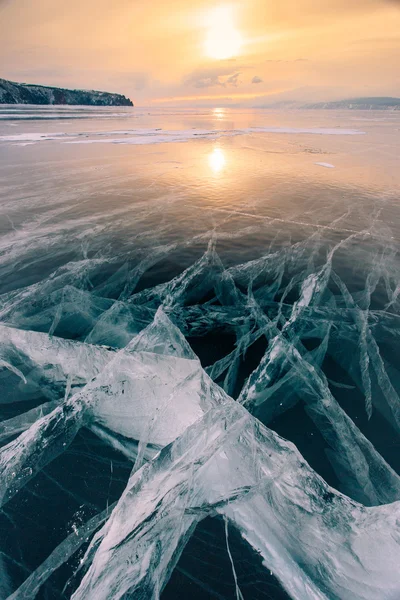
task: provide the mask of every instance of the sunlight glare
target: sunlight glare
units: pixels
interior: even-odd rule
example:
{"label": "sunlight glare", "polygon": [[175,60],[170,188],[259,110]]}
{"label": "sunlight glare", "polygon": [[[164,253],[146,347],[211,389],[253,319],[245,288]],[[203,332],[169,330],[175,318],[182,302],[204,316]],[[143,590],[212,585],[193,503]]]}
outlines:
{"label": "sunlight glare", "polygon": [[205,42],[205,51],[208,56],[217,60],[222,60],[231,58],[239,54],[243,41],[240,32],[236,29],[232,7],[228,5],[221,5],[213,10],[210,14],[208,20],[208,30]]}
{"label": "sunlight glare", "polygon": [[226,159],[224,153],[222,149],[216,146],[209,156],[209,165],[214,173],[218,173],[225,167],[226,163]]}
{"label": "sunlight glare", "polygon": [[222,108],[214,108],[212,111],[214,117],[218,120],[220,120],[224,118],[225,116],[225,110]]}

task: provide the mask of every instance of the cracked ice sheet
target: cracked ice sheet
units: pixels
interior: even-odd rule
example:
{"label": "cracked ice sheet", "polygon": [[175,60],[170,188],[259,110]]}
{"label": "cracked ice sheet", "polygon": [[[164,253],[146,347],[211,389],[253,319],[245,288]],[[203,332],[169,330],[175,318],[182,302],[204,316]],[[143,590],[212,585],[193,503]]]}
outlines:
{"label": "cracked ice sheet", "polygon": [[[120,598],[129,592],[144,598],[161,591],[175,562],[196,522],[215,510],[226,515],[240,530],[249,543],[261,553],[266,563],[293,597],[299,600],[341,598],[363,599],[376,598],[394,599],[399,592],[400,585],[395,566],[400,556],[398,521],[400,504],[367,509],[332,490],[307,465],[293,446],[262,426],[237,404],[232,402],[222,409],[213,410],[166,449],[149,465],[132,475],[125,492],[107,524],[93,542],[87,553],[87,560],[92,563],[73,599],[80,600],[94,594],[99,599]],[[321,570],[321,556],[325,564]]]}
{"label": "cracked ice sheet", "polygon": [[39,370],[37,378],[45,390],[54,387],[65,384],[69,378],[74,378],[78,382],[85,384],[103,370],[112,355],[109,351],[102,347],[65,340],[42,333],[20,330],[12,327],[8,327],[0,324],[0,357],[8,362],[13,364],[18,363],[22,370],[21,375],[26,385],[26,376],[31,377],[33,366]]}
{"label": "cracked ice sheet", "polygon": [[[140,334],[124,349],[113,355],[112,359],[105,358],[102,371],[82,389],[34,424],[16,439],[0,449],[1,493],[2,502],[6,502],[42,468],[57,456],[75,436],[80,427],[93,424],[107,427],[113,433],[139,442],[144,448],[147,444],[163,447],[174,439],[191,424],[202,416],[210,407],[225,401],[225,395],[211,380],[202,369],[200,363],[183,336],[160,310],[153,323]],[[68,342],[65,361],[69,369]],[[86,351],[86,345],[78,345],[78,350]],[[63,434],[66,442],[61,443]]]}
{"label": "cracked ice sheet", "polygon": [[[88,592],[100,598],[118,597],[133,586],[138,593],[149,594],[151,590],[161,590],[195,523],[213,510],[222,511],[229,500],[227,514],[243,533],[246,539],[257,549],[294,598],[325,598],[326,588],[340,597],[372,598],[377,585],[387,599],[397,587],[393,576],[385,581],[385,586],[373,576],[366,582],[365,565],[355,584],[354,568],[346,549],[342,550],[344,565],[339,568],[335,563],[335,577],[330,578],[328,565],[333,558],[337,561],[335,544],[344,545],[336,526],[342,519],[345,532],[350,524],[361,537],[364,522],[379,520],[379,528],[384,530],[387,516],[383,511],[365,515],[367,510],[333,491],[304,463],[290,467],[275,456],[275,452],[297,456],[296,461],[302,460],[292,445],[264,428],[206,377],[193,353],[178,331],[159,310],[154,323],[135,338],[126,350],[120,351],[99,377],[85,388],[78,398],[71,398],[75,406],[89,401],[90,411],[97,422],[106,423],[115,432],[131,435],[143,442],[158,443],[158,420],[163,428],[171,432],[171,424],[165,421],[165,400],[164,389],[172,378],[174,403],[167,407],[174,415],[175,434],[183,431],[183,438],[162,452],[159,459],[133,476],[131,485],[137,490],[133,496],[130,484],[105,529],[112,531],[110,541],[99,544],[97,537],[88,555],[94,562],[75,597],[87,597]],[[303,549],[308,559],[299,559],[298,539],[294,549],[284,540],[289,534],[280,528],[300,518],[292,515],[293,503],[296,511],[309,511],[311,522],[317,521],[317,531],[307,526]],[[271,529],[271,518],[266,520],[265,540],[259,533],[256,537],[251,526],[254,510],[265,515],[276,504],[280,516],[282,509],[281,491],[289,495],[288,516]],[[318,566],[313,567],[308,545],[313,534],[319,539],[334,539],[324,551],[326,574],[321,576]],[[129,502],[141,502],[140,488],[143,477],[146,483],[144,505],[133,510],[129,503],[129,514],[135,514],[136,526],[130,525],[124,510],[122,520],[116,519],[121,506]],[[338,502],[337,516],[330,515],[327,523],[318,521],[318,504],[329,506]],[[141,558],[131,572],[124,567],[122,576],[119,566],[126,561],[120,558],[126,551]],[[153,511],[149,498],[154,487],[155,523],[144,516]],[[146,407],[147,415],[143,415],[140,396],[156,403]],[[122,423],[115,407],[110,411],[108,398],[124,413]],[[169,456],[169,451],[177,460],[177,480]],[[130,385],[134,384],[139,392],[147,380],[147,391],[138,395]],[[183,361],[196,367],[186,376]],[[158,558],[160,545],[167,544],[162,561]],[[168,357],[177,370],[171,373],[169,364],[163,364]],[[204,424],[200,418],[211,407]],[[184,411],[186,423],[176,418]],[[201,412],[190,413],[189,403],[194,407]],[[334,526],[334,533],[319,529]],[[141,533],[140,514],[146,525]],[[163,390],[160,395],[158,379],[162,382]],[[180,521],[179,531],[171,524]],[[137,414],[142,415],[145,420],[137,422]],[[197,421],[193,431],[186,428]],[[279,497],[273,500],[276,485]],[[196,401],[196,390],[203,390]],[[254,462],[256,455],[266,458]],[[399,552],[396,543],[391,552]],[[184,405],[179,407],[181,393]],[[44,417],[51,423],[55,417]],[[353,576],[349,582],[348,568]],[[215,408],[222,402],[224,409]],[[140,544],[134,551],[132,544]],[[39,450],[39,461],[44,453]],[[232,458],[231,452],[240,454]]]}
{"label": "cracked ice sheet", "polygon": [[[382,265],[372,264],[369,260],[368,253],[359,255],[349,254],[351,261],[358,265],[357,274],[359,281],[358,292],[364,285],[364,271],[371,269],[376,273],[380,273],[383,281],[388,281],[387,292],[383,304],[365,302],[368,295],[363,293],[359,294],[353,292],[356,307],[349,307],[343,302],[344,290],[338,293],[336,287],[332,293],[332,282],[329,283],[330,288],[329,292],[335,296],[336,306],[328,302],[328,298],[324,298],[322,302],[307,306],[303,305],[300,312],[296,311],[295,330],[293,336],[288,339],[300,352],[303,342],[302,335],[318,339],[325,334],[329,338],[328,343],[327,356],[336,356],[336,348],[344,345],[344,338],[357,346],[360,339],[360,331],[363,332],[363,347],[371,356],[369,363],[369,378],[371,382],[371,390],[380,388],[373,375],[373,356],[377,357],[377,352],[364,327],[360,328],[361,318],[357,320],[357,313],[361,311],[371,327],[371,333],[377,340],[377,330],[375,319],[381,323],[380,327],[379,342],[387,343],[389,335],[392,339],[394,351],[389,357],[389,362],[394,360],[398,338],[398,327],[395,314],[386,312],[382,305],[391,305],[388,310],[398,312],[399,305],[398,300],[399,279],[395,261],[390,261],[381,246],[377,246],[376,257],[382,252]],[[68,283],[79,286],[81,282],[85,289],[76,291],[70,288],[64,289],[65,282],[59,281],[62,292],[57,297],[57,290],[46,305],[45,300],[39,301],[45,315],[35,317],[35,315],[29,312],[29,305],[33,305],[39,297],[45,298],[51,287],[44,287],[41,291],[38,287],[32,290],[32,296],[27,295],[16,311],[7,314],[3,313],[4,318],[16,319],[14,324],[20,327],[48,327],[44,331],[52,331],[52,333],[61,335],[61,331],[68,336],[68,327],[64,326],[65,316],[64,312],[55,310],[56,314],[52,312],[54,307],[58,307],[60,298],[63,298],[63,306],[67,315],[74,305],[90,309],[88,312],[91,318],[86,321],[88,330],[90,330],[87,341],[92,341],[98,343],[108,343],[107,338],[107,327],[121,326],[121,335],[110,335],[109,339],[120,339],[118,345],[124,345],[129,342],[130,329],[126,327],[121,315],[123,311],[130,312],[130,303],[129,298],[124,300],[115,308],[115,312],[110,313],[110,308],[115,306],[110,298],[119,297],[119,286],[113,287],[113,282],[97,286],[93,289],[90,283],[84,277],[80,278],[79,274],[83,265],[77,265],[76,273],[77,277]],[[255,285],[254,296],[259,304],[276,323],[279,328],[284,326],[285,321],[289,321],[292,313],[294,300],[303,280],[314,272],[318,272],[321,260],[325,262],[324,245],[330,242],[321,239],[325,244],[321,244],[312,236],[303,244],[296,244],[296,235],[292,241],[287,235],[286,240],[287,247],[268,263],[250,265],[239,272],[233,267],[229,270],[229,274],[240,286],[240,294],[249,295],[247,288]],[[164,287],[159,295],[160,288],[156,289],[158,297],[155,301],[155,305],[165,302],[166,289],[171,292],[172,306],[166,309],[176,323],[184,330],[187,335],[194,331],[206,331],[211,332],[216,329],[216,323],[220,327],[219,332],[224,326],[232,331],[238,346],[243,340],[243,344],[237,354],[241,359],[247,350],[246,339],[242,339],[239,329],[243,326],[243,316],[248,315],[249,311],[245,305],[239,303],[233,306],[220,306],[221,302],[230,295],[220,294],[217,300],[217,291],[221,292],[220,283],[222,283],[223,270],[219,269],[215,256],[210,263],[203,262],[204,270],[198,272],[194,269],[187,271],[183,279],[178,279],[169,287]],[[354,368],[348,365],[348,354],[338,363],[344,365],[346,378],[349,374],[351,379],[343,379],[349,384],[362,390],[368,390],[368,377],[362,377],[357,351],[352,351],[350,346],[350,352],[354,362],[358,363]],[[384,347],[379,349],[382,360],[378,366],[382,384],[386,387],[388,396],[395,398],[388,386],[382,368],[386,369],[392,380],[396,389],[400,389],[392,371],[388,367],[388,355]],[[37,249],[52,233],[51,225],[43,231],[43,239],[37,236]],[[77,327],[75,330],[72,326],[72,319],[70,319],[70,335],[75,337],[79,335],[86,336],[87,331]],[[11,266],[22,251],[22,246],[25,241],[22,236],[20,246],[15,249],[15,254],[9,258]],[[99,435],[110,435],[110,443],[116,443],[116,436],[104,428],[98,431]],[[287,228],[287,219],[273,222],[272,228]],[[341,229],[329,220],[329,229],[325,229],[321,233],[337,232]],[[187,293],[179,294],[180,282],[185,286],[189,281],[193,282],[193,287],[188,286]],[[93,334],[102,316],[107,314],[106,329],[102,328],[103,322],[93,336]],[[154,308],[150,308],[146,305],[138,305],[147,313],[147,317],[154,312]],[[291,287],[286,279],[295,278],[301,272],[303,277],[296,279]],[[140,291],[137,296],[133,290],[135,301],[147,296]],[[99,270],[107,267],[106,262],[99,260]],[[245,261],[243,256],[235,256],[235,263]],[[306,359],[311,361],[310,354],[301,354],[302,361]],[[83,274],[88,273],[88,280],[92,279],[90,270],[82,269]],[[191,274],[194,270],[199,278],[196,285],[196,277],[190,279]],[[340,597],[348,598],[349,594],[347,588]],[[61,443],[68,443],[68,438],[60,436]],[[301,213],[297,217],[298,221],[306,222]],[[9,297],[10,303],[7,309],[12,309],[13,299]],[[206,301],[201,296],[202,291],[206,291]],[[24,264],[24,257],[19,260],[18,266]],[[367,288],[372,288],[376,285],[370,281]],[[168,234],[168,230],[163,228],[161,235]],[[249,319],[249,328],[253,326],[254,320]],[[73,220],[68,223],[73,232]],[[110,220],[115,217],[114,213],[109,213]],[[187,302],[201,303],[187,306]],[[209,302],[209,297],[215,294],[215,298]],[[330,323],[332,324],[331,332],[327,333]],[[287,328],[283,334],[290,337]],[[285,295],[285,301],[281,302],[282,293]],[[212,281],[206,279],[208,267],[208,273]],[[354,460],[354,467],[358,468],[358,462]],[[372,420],[376,414],[373,406]],[[335,345],[330,341],[336,336]],[[234,363],[228,361],[228,369]],[[23,326],[21,319],[27,317]],[[135,320],[140,312],[136,312],[134,316]],[[363,241],[360,241],[359,246],[363,248]],[[208,233],[202,233],[204,240]],[[347,278],[351,283],[351,273]],[[251,258],[258,256],[256,251]],[[153,288],[152,284],[143,287]],[[137,334],[141,327],[132,333]],[[97,299],[94,307],[93,297]],[[258,271],[259,281],[255,278]],[[318,217],[322,216],[322,211],[318,213]],[[118,288],[118,294],[112,295]],[[363,365],[367,366],[367,361],[363,361]],[[249,238],[254,234],[248,232]],[[290,218],[294,219],[294,215],[290,214]],[[88,224],[91,226],[95,218]],[[121,292],[126,288],[123,284]],[[367,374],[368,369],[364,369],[364,373]],[[360,219],[363,214],[360,209]],[[150,288],[148,294],[149,298],[151,294]],[[361,588],[361,582],[356,585]],[[300,420],[299,428],[303,425]],[[368,310],[372,306],[375,310]],[[375,393],[371,395],[373,401]],[[386,332],[384,327],[391,331]],[[257,236],[256,230],[253,237]],[[88,304],[83,303],[88,299]],[[200,281],[203,275],[204,281]],[[377,570],[381,571],[380,565]],[[20,323],[16,322],[21,318]],[[78,150],[75,145],[74,150]],[[129,286],[127,281],[127,291]],[[319,324],[315,323],[319,319]],[[305,326],[307,322],[307,332]],[[323,388],[323,393],[327,390]],[[106,418],[110,418],[107,413]]]}
{"label": "cracked ice sheet", "polygon": [[[186,287],[193,295],[193,288],[191,291],[191,282],[196,282],[194,288],[200,296],[212,286],[215,286],[214,277],[225,279],[225,277],[220,263],[215,255],[215,250],[212,245],[202,259],[197,264],[190,268],[179,277],[176,282],[167,285],[161,296],[165,296],[168,305],[173,305],[177,302],[181,302],[182,290],[185,294]],[[293,312],[297,319],[303,308],[309,306],[314,290],[324,290],[325,284],[317,283],[318,279],[314,275],[303,283],[304,293],[303,291],[304,298],[295,305]],[[326,274],[329,274],[329,262],[321,272],[323,274],[322,281],[326,281]],[[235,299],[235,295],[230,290],[226,297],[229,305],[231,298]],[[209,273],[210,267],[215,264],[216,268],[215,274],[210,278]],[[389,478],[393,478],[393,473],[383,464],[383,471],[387,471]],[[374,503],[378,500],[373,495],[368,498],[369,502]],[[317,388],[325,387],[327,395],[329,393],[325,384],[317,383]],[[114,423],[114,428],[118,429],[122,427],[123,423],[118,424]],[[180,281],[185,281],[185,285],[182,286],[178,285]],[[373,460],[378,464],[380,459],[377,454],[377,461]],[[396,488],[396,478],[394,478],[394,488]],[[363,437],[356,433],[361,441]],[[224,282],[224,285],[228,284],[229,279]],[[294,318],[293,316],[289,320],[289,324]],[[123,385],[120,393],[124,393]],[[307,375],[307,368],[303,377]],[[201,283],[203,277],[205,283]],[[237,296],[235,302],[239,302]],[[386,487],[382,490],[386,493]],[[199,288],[198,280],[201,284]],[[368,485],[368,479],[365,485]],[[350,445],[349,451],[352,449]],[[340,419],[336,421],[339,423]],[[204,288],[205,285],[209,286]]]}

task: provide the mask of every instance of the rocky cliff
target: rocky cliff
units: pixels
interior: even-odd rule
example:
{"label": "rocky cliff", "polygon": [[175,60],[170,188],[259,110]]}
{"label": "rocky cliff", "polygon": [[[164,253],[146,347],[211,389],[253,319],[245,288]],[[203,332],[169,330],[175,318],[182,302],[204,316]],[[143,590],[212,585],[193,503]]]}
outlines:
{"label": "rocky cliff", "polygon": [[0,104],[23,104],[46,105],[83,105],[106,106],[133,106],[132,101],[123,95],[99,91],[77,90],[72,90],[60,88],[11,82],[0,78]]}

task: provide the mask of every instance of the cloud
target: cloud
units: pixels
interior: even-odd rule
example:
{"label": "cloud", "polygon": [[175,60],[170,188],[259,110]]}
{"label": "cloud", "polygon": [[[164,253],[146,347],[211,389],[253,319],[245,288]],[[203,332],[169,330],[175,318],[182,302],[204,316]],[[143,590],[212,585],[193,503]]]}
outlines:
{"label": "cloud", "polygon": [[196,80],[189,82],[190,83],[191,83],[193,87],[200,88],[204,88],[218,86],[223,86],[223,84],[220,80],[218,76],[212,76],[208,77],[202,77]]}
{"label": "cloud", "polygon": [[264,81],[258,76],[254,76],[251,82],[252,84],[256,84],[261,83]]}
{"label": "cloud", "polygon": [[229,77],[228,77],[225,83],[227,85],[232,85],[236,87],[237,87],[238,83],[238,78],[240,74],[239,72],[233,75]]}
{"label": "cloud", "polygon": [[200,88],[206,88],[219,86],[224,87],[232,86],[237,87],[239,83],[238,78],[241,72],[232,71],[232,65],[228,65],[227,67],[223,67],[204,69],[199,69],[186,76],[184,79],[184,84],[191,87]]}

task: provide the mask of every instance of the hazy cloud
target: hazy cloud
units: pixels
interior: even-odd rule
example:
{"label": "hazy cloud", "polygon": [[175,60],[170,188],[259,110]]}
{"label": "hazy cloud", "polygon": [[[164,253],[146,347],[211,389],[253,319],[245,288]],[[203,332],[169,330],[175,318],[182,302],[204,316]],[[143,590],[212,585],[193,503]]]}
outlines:
{"label": "hazy cloud", "polygon": [[251,82],[253,83],[251,84],[256,84],[261,83],[264,81],[258,76],[254,76]]}
{"label": "hazy cloud", "polygon": [[227,85],[232,85],[236,87],[237,87],[238,83],[238,78],[240,74],[239,72],[233,75],[229,77],[228,77],[225,83]]}
{"label": "hazy cloud", "polygon": [[8,6],[11,2],[11,0],[0,0],[0,11],[4,8]]}
{"label": "hazy cloud", "polygon": [[231,86],[237,87],[239,82],[238,79],[240,72],[232,71],[232,64],[226,67],[222,67],[206,69],[200,69],[193,72],[184,78],[184,84],[196,88],[206,88],[218,86],[224,87]]}
{"label": "hazy cloud", "polygon": [[[371,46],[371,44],[380,45],[378,46],[385,45],[400,45],[400,34],[395,36],[377,37],[371,37],[362,39],[358,39],[354,40],[348,42],[348,45],[352,46],[361,45]],[[400,8],[400,0],[389,0],[392,2],[398,2]]]}
{"label": "hazy cloud", "polygon": [[193,87],[200,88],[204,88],[216,86],[222,86],[223,84],[220,80],[218,76],[212,76],[214,77],[209,77],[201,78],[193,82],[192,83]]}
{"label": "hazy cloud", "polygon": [[300,58],[296,58],[298,59],[290,60],[274,59],[270,59],[263,61],[266,63],[291,63],[304,62],[308,62],[309,60],[310,59]]}

